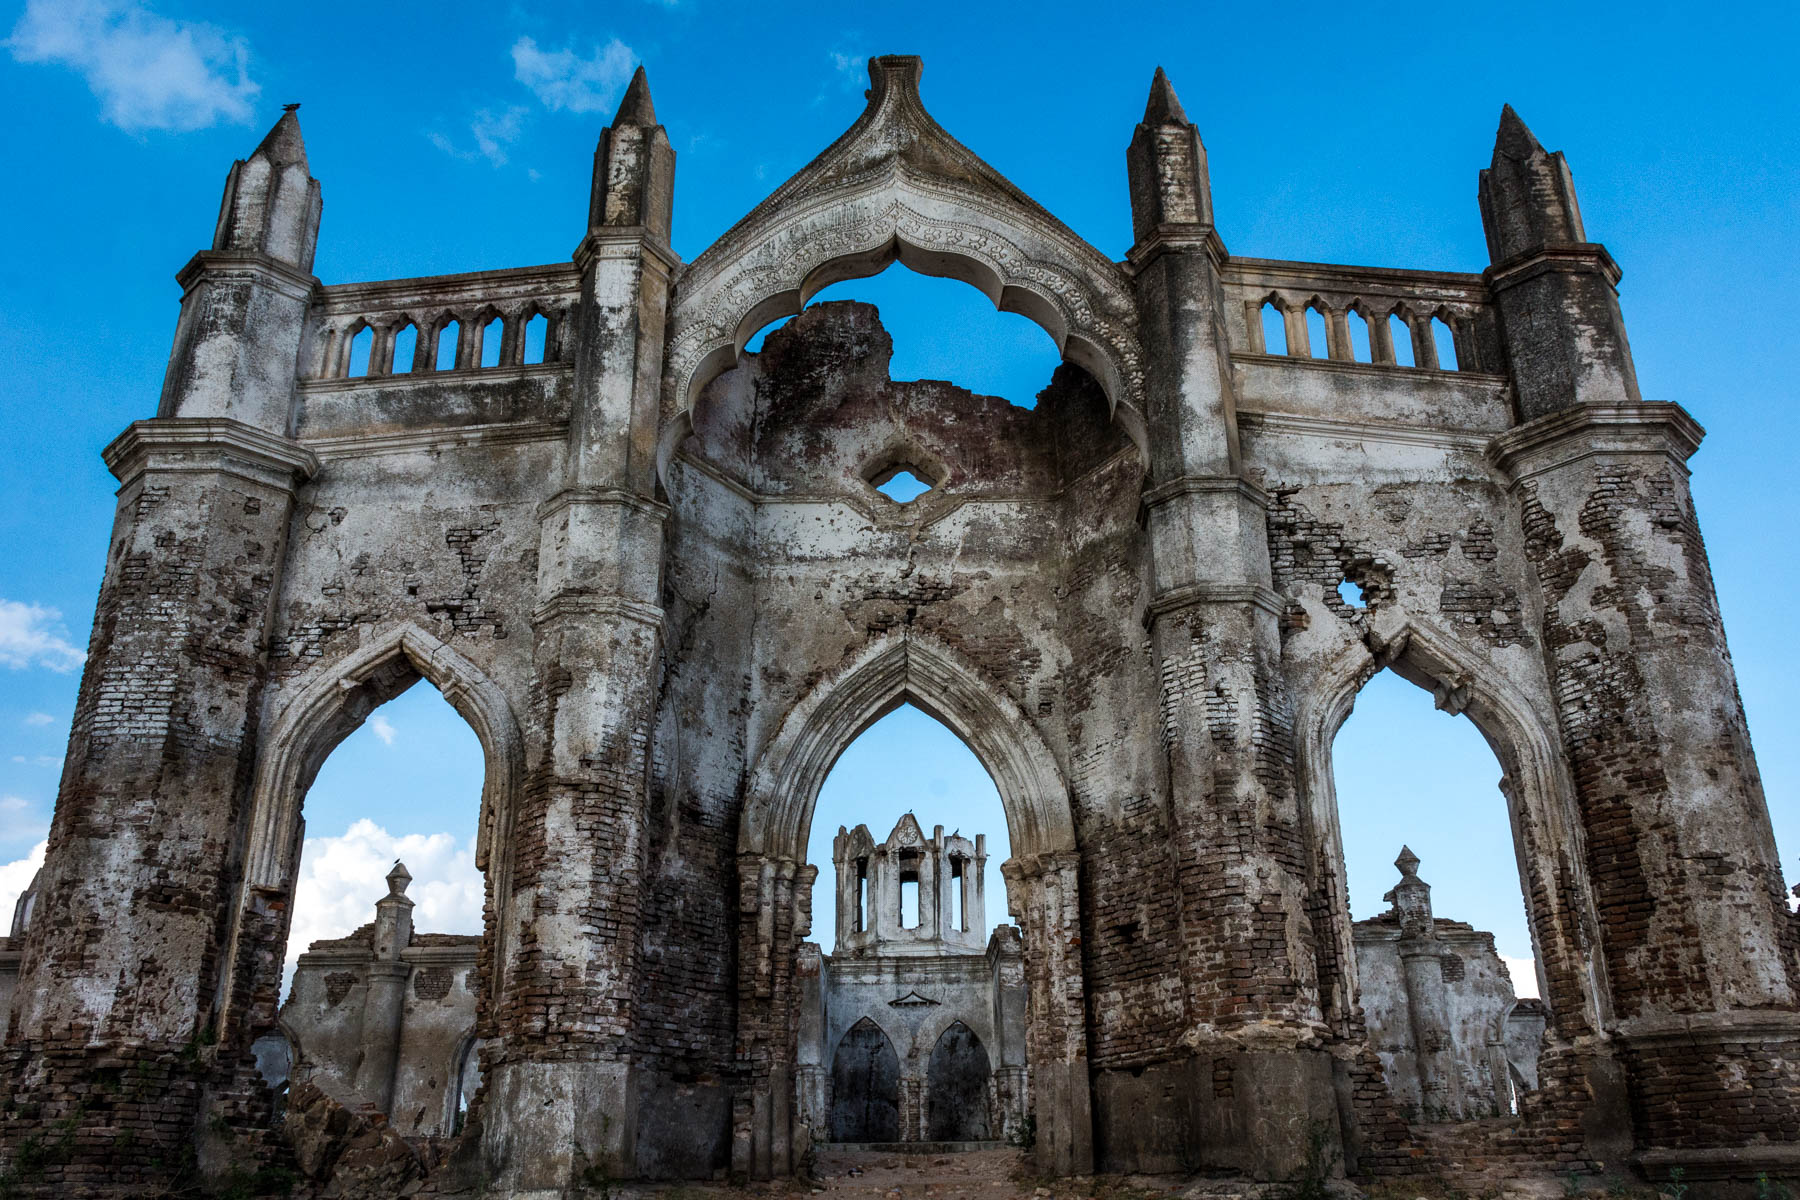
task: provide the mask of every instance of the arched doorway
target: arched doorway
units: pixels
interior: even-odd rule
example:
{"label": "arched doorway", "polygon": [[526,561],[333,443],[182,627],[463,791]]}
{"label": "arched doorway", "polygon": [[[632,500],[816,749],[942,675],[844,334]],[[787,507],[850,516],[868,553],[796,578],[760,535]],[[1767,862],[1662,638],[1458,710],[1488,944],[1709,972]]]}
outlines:
{"label": "arched doorway", "polygon": [[1017,707],[951,648],[909,629],[880,637],[812,688],[789,710],[754,770],[739,835],[741,938],[739,961],[739,1031],[756,1064],[750,1118],[751,1174],[785,1174],[791,1167],[799,1011],[796,950],[811,930],[814,869],[806,864],[806,844],[820,787],[839,755],[870,723],[908,702],[952,729],[986,767],[999,791],[1013,853],[1002,867],[1011,914],[1019,923],[1024,950],[1027,1043],[1032,1047],[1032,1111],[1037,1130],[1036,1157],[1045,1170],[1071,1174],[1092,1169],[1092,1132],[1083,969],[1078,938],[1080,883],[1069,791],[1054,757]]}
{"label": "arched doorway", "polygon": [[[1371,1000],[1360,979],[1333,756],[1334,742],[1364,686],[1384,669],[1418,687],[1441,712],[1468,717],[1500,766],[1499,793],[1504,802],[1548,1026],[1543,1045],[1545,1061],[1574,1053],[1572,1047],[1604,1024],[1608,1000],[1597,945],[1598,920],[1589,900],[1582,829],[1572,787],[1552,733],[1554,715],[1542,713],[1514,687],[1507,674],[1429,622],[1416,619],[1347,649],[1325,667],[1302,701],[1297,721],[1307,818],[1314,842],[1319,911],[1325,914],[1319,961],[1320,990],[1327,1022],[1341,1038],[1366,1043],[1365,1007]],[[1401,876],[1390,894],[1392,931],[1401,957],[1422,970],[1429,955],[1410,953],[1406,943],[1431,934],[1433,916],[1416,857],[1404,850],[1392,866]],[[1451,1104],[1422,1092],[1413,1119],[1434,1120],[1506,1110],[1509,1090],[1498,1033],[1488,1036],[1487,1094],[1476,1105]],[[1440,956],[1429,963],[1428,984],[1463,969]],[[1410,1005],[1396,1003],[1396,1022],[1411,1021]],[[1408,1097],[1396,1096],[1397,1112],[1408,1104]]]}
{"label": "arched doorway", "polygon": [[[421,682],[429,683],[472,730],[480,746],[479,805],[472,846],[462,851],[481,875],[483,942],[479,956],[471,946],[470,961],[495,961],[502,952],[508,878],[503,847],[522,768],[523,743],[506,694],[473,663],[416,625],[401,625],[368,640],[360,650],[293,681],[271,698],[256,768],[245,881],[235,919],[219,1024],[220,1042],[246,1045],[274,1027],[283,998],[282,977],[291,908],[300,881],[305,825],[300,811],[330,754],[382,707]],[[440,967],[418,983],[426,992],[451,994],[476,1011],[496,979],[479,977],[473,967],[465,972]],[[403,896],[412,875],[396,863],[388,872],[389,896],[367,898],[379,916],[382,904],[409,912],[415,906]],[[432,1103],[408,1109],[436,1114],[442,1106],[443,1064],[435,1060],[419,1075]],[[403,1071],[376,1071],[396,1094],[410,1085]]]}
{"label": "arched doorway", "polygon": [[838,1142],[867,1143],[896,1142],[899,1138],[899,1060],[890,1040],[876,1024],[865,1017],[844,1033],[832,1060],[831,1140]]}
{"label": "arched doorway", "polygon": [[989,1088],[992,1072],[989,1056],[981,1041],[968,1026],[959,1021],[944,1030],[931,1053],[926,1082],[926,1133],[928,1141],[986,1141],[991,1135]]}

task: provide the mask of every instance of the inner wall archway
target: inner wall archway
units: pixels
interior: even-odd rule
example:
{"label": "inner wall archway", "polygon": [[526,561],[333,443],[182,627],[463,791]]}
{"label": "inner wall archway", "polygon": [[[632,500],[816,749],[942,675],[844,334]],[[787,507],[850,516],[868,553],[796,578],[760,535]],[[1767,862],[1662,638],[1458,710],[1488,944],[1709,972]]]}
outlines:
{"label": "inner wall archway", "polygon": [[791,1171],[796,1153],[796,1056],[800,1010],[795,952],[811,931],[815,870],[806,863],[806,844],[819,791],[838,756],[868,726],[903,703],[911,703],[953,730],[993,776],[1006,816],[1014,855],[1004,866],[1008,900],[1025,944],[1026,1040],[1032,1071],[1037,1161],[1047,1170],[1070,1174],[1092,1170],[1092,1137],[1080,944],[1077,851],[1069,793],[1056,760],[1014,704],[950,649],[910,630],[881,637],[818,684],[791,708],[752,772],[739,835],[739,1038],[751,1058],[750,1093],[735,1140],[734,1166],[762,1179]]}
{"label": "inner wall archway", "polygon": [[[302,805],[328,755],[380,707],[422,681],[433,686],[474,732],[482,751],[481,796],[473,865],[484,874],[485,924],[479,957],[489,963],[498,961],[508,875],[504,846],[522,773],[523,741],[504,691],[471,662],[428,632],[408,623],[367,640],[361,649],[300,679],[271,701],[271,715],[265,719],[253,787],[245,877],[234,920],[219,1026],[221,1042],[245,1044],[274,1027],[281,1000],[282,970],[303,841]],[[491,971],[484,985],[489,991],[498,983]]]}
{"label": "inner wall archway", "polygon": [[1602,968],[1597,956],[1597,918],[1588,899],[1583,838],[1571,786],[1549,731],[1555,715],[1538,713],[1491,664],[1424,622],[1415,621],[1368,639],[1377,651],[1356,643],[1327,665],[1302,699],[1297,722],[1305,811],[1313,845],[1316,906],[1323,916],[1319,974],[1326,1019],[1338,1036],[1359,1041],[1365,1034],[1333,761],[1333,744],[1364,684],[1384,668],[1426,691],[1441,710],[1468,716],[1497,758],[1543,1000],[1549,1009],[1544,1056],[1565,1054],[1603,1028],[1608,1009]]}

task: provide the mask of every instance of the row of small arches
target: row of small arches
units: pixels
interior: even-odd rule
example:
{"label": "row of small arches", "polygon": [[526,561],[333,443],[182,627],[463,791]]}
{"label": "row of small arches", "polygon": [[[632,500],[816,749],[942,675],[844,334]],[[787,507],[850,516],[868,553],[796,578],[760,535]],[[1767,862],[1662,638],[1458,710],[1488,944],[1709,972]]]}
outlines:
{"label": "row of small arches", "polygon": [[1265,354],[1447,371],[1474,369],[1468,319],[1444,308],[1427,319],[1399,304],[1382,316],[1357,300],[1339,311],[1314,298],[1299,306],[1273,294],[1261,302],[1249,325],[1255,351]]}
{"label": "row of small arches", "polygon": [[563,311],[536,307],[509,315],[488,309],[467,318],[446,312],[424,325],[406,316],[380,324],[363,318],[342,329],[327,331],[322,378],[362,378],[529,365],[561,360]]}

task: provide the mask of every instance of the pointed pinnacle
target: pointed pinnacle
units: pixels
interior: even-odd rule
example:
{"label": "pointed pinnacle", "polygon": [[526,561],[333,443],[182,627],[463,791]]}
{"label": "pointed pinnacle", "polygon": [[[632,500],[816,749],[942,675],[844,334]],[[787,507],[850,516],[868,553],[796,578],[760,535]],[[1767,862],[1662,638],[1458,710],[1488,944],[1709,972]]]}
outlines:
{"label": "pointed pinnacle", "polygon": [[1154,75],[1144,116],[1141,123],[1145,125],[1156,125],[1173,124],[1186,125],[1190,123],[1162,66],[1158,66]]}
{"label": "pointed pinnacle", "polygon": [[1406,877],[1414,877],[1421,860],[1412,852],[1408,846],[1404,845],[1394,864]]}
{"label": "pointed pinnacle", "polygon": [[1510,104],[1505,104],[1502,111],[1495,144],[1495,156],[1516,159],[1524,159],[1542,151],[1541,145]]}
{"label": "pointed pinnacle", "polygon": [[632,78],[613,121],[614,126],[629,124],[649,128],[658,125],[644,67],[639,64]]}
{"label": "pointed pinnacle", "polygon": [[298,105],[284,106],[284,113],[254,151],[251,157],[263,157],[279,167],[297,164],[304,167],[308,165],[303,139],[297,114]]}
{"label": "pointed pinnacle", "polygon": [[401,861],[397,859],[394,866],[385,879],[389,883],[391,895],[403,895],[411,881],[413,877]]}

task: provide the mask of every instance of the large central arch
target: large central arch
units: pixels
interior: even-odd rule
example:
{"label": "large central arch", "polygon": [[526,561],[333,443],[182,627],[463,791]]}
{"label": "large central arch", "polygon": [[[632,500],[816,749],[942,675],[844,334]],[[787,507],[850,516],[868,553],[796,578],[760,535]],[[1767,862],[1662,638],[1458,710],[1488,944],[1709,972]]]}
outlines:
{"label": "large central arch", "polygon": [[916,56],[890,56],[871,60],[869,104],[849,130],[686,267],[676,281],[669,314],[662,406],[667,418],[657,464],[664,481],[675,447],[691,427],[691,413],[708,381],[734,365],[750,338],[768,322],[798,312],[819,290],[843,280],[874,275],[896,260],[920,273],[957,279],[982,291],[999,309],[1028,317],[1046,330],[1065,359],[1086,369],[1105,389],[1114,416],[1148,461],[1142,354],[1132,293],[1125,272],[948,134],[926,111],[917,91],[922,67]]}
{"label": "large central arch", "polygon": [[813,868],[804,861],[812,814],[823,781],[840,754],[871,724],[903,703],[913,703],[942,722],[967,743],[993,777],[1007,817],[1014,855],[1002,868],[1008,882],[1008,907],[1022,927],[1027,987],[1027,1044],[1040,1167],[1065,1174],[1092,1170],[1092,1136],[1081,947],[1078,856],[1069,789],[1057,761],[1022,712],[953,649],[908,628],[875,640],[814,686],[789,709],[752,770],[739,831],[739,1040],[752,1062],[751,1094],[737,1130],[738,1169],[762,1177],[786,1174],[792,1167],[795,1107],[794,1084],[799,1008],[794,978],[795,950],[810,932]]}
{"label": "large central arch", "polygon": [[1007,817],[1016,858],[1075,851],[1075,832],[1067,785],[1049,748],[1014,704],[947,646],[911,630],[876,639],[800,700],[788,712],[754,770],[740,828],[739,851],[804,861],[814,805],[825,779],[840,754],[870,725],[908,701],[942,722],[966,742],[993,777]]}

